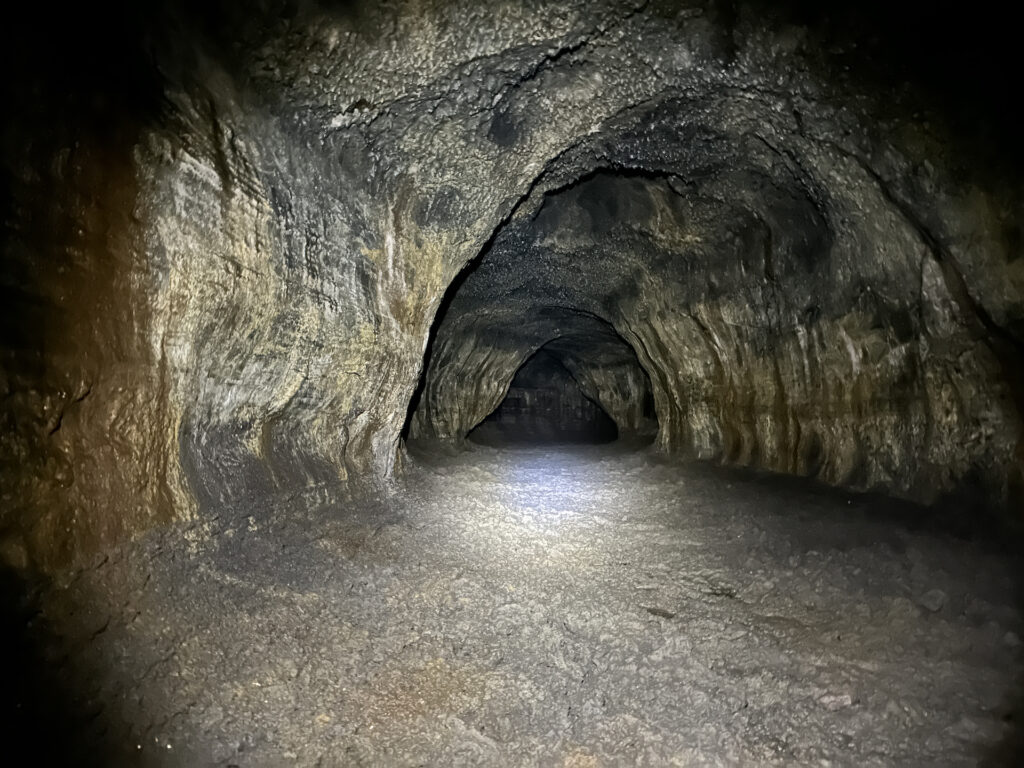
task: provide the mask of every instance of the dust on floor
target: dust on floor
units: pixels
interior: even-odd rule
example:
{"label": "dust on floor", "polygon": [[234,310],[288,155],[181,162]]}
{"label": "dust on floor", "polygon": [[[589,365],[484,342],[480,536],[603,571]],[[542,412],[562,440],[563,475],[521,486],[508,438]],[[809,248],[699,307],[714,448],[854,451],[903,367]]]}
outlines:
{"label": "dust on floor", "polygon": [[31,650],[22,687],[37,686],[26,710],[54,741],[38,747],[41,757],[75,753],[78,764],[179,766],[522,765],[993,765],[1011,762],[1021,678],[1021,625],[1013,551],[915,526],[911,509],[896,520],[874,500],[695,464],[678,465],[610,446],[508,450],[479,447],[455,457],[422,452],[402,485],[354,500],[322,502],[282,497],[159,532],[117,551],[41,598],[45,611],[28,622],[49,650]]}

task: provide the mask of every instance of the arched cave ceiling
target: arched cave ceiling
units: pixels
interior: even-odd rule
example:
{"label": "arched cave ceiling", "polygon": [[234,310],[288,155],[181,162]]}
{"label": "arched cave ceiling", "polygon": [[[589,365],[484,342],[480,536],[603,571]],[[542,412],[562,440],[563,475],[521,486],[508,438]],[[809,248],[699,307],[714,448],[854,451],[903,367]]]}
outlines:
{"label": "arched cave ceiling", "polygon": [[[167,518],[280,489],[392,476],[403,455],[400,436],[425,365],[426,376],[412,424],[414,433],[457,441],[497,403],[522,359],[548,342],[592,377],[592,386],[627,400],[649,381],[659,415],[659,449],[804,475],[929,501],[967,485],[997,509],[1011,509],[1020,497],[1024,262],[1021,258],[1019,153],[1008,145],[995,101],[1009,74],[977,63],[986,51],[975,22],[866,6],[714,2],[437,2],[382,4],[283,2],[125,7],[119,26],[80,9],[59,17],[45,50],[30,27],[12,27],[5,56],[28,74],[4,94],[22,119],[3,135],[8,214],[4,282],[13,316],[39,321],[5,328],[6,482],[14,499],[2,522],[10,549],[49,563]],[[939,29],[931,44],[896,50]]]}

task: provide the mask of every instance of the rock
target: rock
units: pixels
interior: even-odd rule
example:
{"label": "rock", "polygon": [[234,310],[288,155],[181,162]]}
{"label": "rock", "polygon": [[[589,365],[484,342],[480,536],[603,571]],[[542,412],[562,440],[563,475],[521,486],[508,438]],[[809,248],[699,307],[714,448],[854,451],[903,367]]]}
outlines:
{"label": "rock", "polygon": [[940,611],[945,605],[947,601],[947,597],[946,593],[939,589],[932,589],[921,596],[918,601],[921,606],[934,613]]}
{"label": "rock", "polygon": [[889,615],[895,619],[908,620],[916,620],[920,615],[920,610],[917,604],[905,597],[899,597],[891,598],[889,602]]}
{"label": "rock", "polygon": [[837,711],[853,706],[853,698],[848,694],[826,694],[818,698],[818,703],[830,711]]}
{"label": "rock", "polygon": [[27,560],[49,571],[157,525],[283,492],[390,480],[404,466],[406,436],[458,444],[503,401],[520,366],[541,348],[562,367],[557,412],[590,423],[601,409],[625,437],[669,453],[794,474],[925,502],[960,492],[1006,515],[1019,511],[1020,360],[1024,275],[1019,268],[1021,189],[1008,161],[1013,146],[959,140],[952,116],[988,117],[998,138],[998,101],[949,84],[996,81],[1003,70],[944,79],[940,91],[903,87],[904,72],[930,71],[900,43],[881,47],[899,60],[890,69],[873,53],[836,46],[833,29],[874,31],[870,13],[803,19],[765,12],[755,3],[679,16],[621,0],[541,2],[499,24],[456,3],[362,4],[351,14],[317,2],[206,14],[172,2],[125,13],[122,25],[104,25],[84,10],[34,14],[5,26],[1,48],[20,74],[3,84],[5,111],[16,116],[0,145],[5,182],[3,385],[1,531],[24,543]]}

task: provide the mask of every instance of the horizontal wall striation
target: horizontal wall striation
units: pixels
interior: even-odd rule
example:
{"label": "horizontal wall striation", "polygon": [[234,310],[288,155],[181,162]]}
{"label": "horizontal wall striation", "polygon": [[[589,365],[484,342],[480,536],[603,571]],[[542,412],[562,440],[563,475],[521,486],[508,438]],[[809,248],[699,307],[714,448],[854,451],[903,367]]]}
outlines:
{"label": "horizontal wall striation", "polygon": [[[810,27],[746,4],[502,3],[497,27],[493,7],[456,1],[388,5],[319,3],[185,12],[172,3],[124,7],[124,24],[109,24],[87,10],[6,30],[8,68],[30,74],[5,84],[5,101],[19,117],[2,134],[5,209],[1,554],[6,562],[52,568],[159,522],[269,493],[391,477],[401,460],[401,436],[433,326],[428,368],[410,425],[412,435],[458,441],[499,404],[521,362],[549,342],[583,388],[627,432],[650,433],[652,400],[662,449],[922,498],[978,486],[988,502],[1011,509],[1020,492],[1024,309],[1020,182],[978,152],[911,88],[877,84],[875,66],[829,38],[828,24]],[[434,317],[452,281],[473,258],[477,267],[449,291],[445,313]]]}
{"label": "horizontal wall striation", "polygon": [[[1014,345],[979,331],[985,311],[965,296],[967,279],[951,271],[948,233],[933,233],[914,218],[913,205],[898,203],[879,172],[822,141],[783,135],[767,116],[758,130],[729,139],[722,122],[704,128],[713,158],[720,142],[750,148],[744,160],[711,173],[696,173],[691,164],[668,164],[663,158],[686,156],[661,147],[650,163],[620,135],[619,158],[603,147],[606,168],[537,198],[512,220],[459,290],[438,332],[443,345],[464,344],[459,364],[488,357],[472,348],[502,333],[508,340],[507,316],[537,317],[554,306],[604,316],[635,349],[651,381],[660,428],[657,445],[665,451],[822,479],[845,487],[880,490],[927,503],[955,493],[977,504],[1012,510],[1017,502],[1021,427],[1012,370]],[[475,399],[466,379],[428,371],[427,388],[436,409]],[[481,365],[472,373],[472,388],[499,388],[503,372]],[[577,338],[568,346],[579,360],[598,353],[592,340]],[[981,244],[992,221],[983,214],[974,220],[950,219],[981,230],[974,242]],[[1013,269],[1011,255],[992,252],[986,262]],[[547,325],[550,338],[560,337],[562,321]],[[782,141],[791,150],[780,156],[770,144]],[[732,105],[718,104],[718,115],[728,118]]]}

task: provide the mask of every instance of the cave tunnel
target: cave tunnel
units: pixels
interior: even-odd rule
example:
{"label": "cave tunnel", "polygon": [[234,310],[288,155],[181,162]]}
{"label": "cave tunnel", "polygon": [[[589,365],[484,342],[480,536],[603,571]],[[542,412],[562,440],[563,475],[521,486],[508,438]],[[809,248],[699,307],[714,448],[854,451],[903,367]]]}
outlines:
{"label": "cave tunnel", "polygon": [[996,4],[691,0],[470,0],[158,2],[37,3],[5,21],[0,355],[0,602],[5,670],[0,717],[5,753],[34,765],[160,766],[541,765],[1021,765],[1024,704],[1021,543],[1024,502],[1024,154],[1011,99],[1019,91],[1016,28]]}
{"label": "cave tunnel", "polygon": [[596,399],[585,395],[579,382],[557,356],[543,348],[529,358],[516,372],[503,399],[498,407],[468,433],[467,438],[482,443],[602,443],[614,441],[620,432],[618,426]]}

